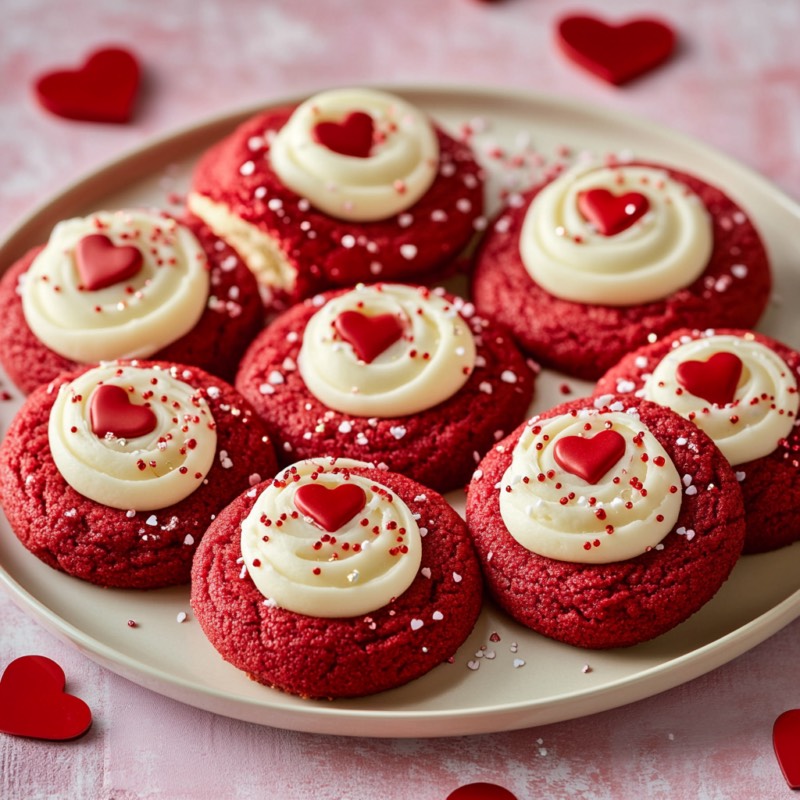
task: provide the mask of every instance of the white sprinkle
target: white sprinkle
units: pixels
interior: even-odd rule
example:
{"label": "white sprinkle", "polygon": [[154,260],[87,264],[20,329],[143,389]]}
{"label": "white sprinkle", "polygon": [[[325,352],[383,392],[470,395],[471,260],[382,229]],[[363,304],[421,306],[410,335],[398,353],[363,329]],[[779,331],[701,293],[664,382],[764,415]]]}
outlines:
{"label": "white sprinkle", "polygon": [[748,273],[748,266],[741,264],[736,264],[731,267],[731,272],[733,276],[740,279],[744,279]]}
{"label": "white sprinkle", "polygon": [[404,244],[400,246],[400,253],[402,257],[408,260],[414,259],[417,255],[418,249],[415,245],[411,244]]}
{"label": "white sprinkle", "polygon": [[455,583],[460,583],[462,580],[462,576],[459,574],[453,571],[452,576]]}
{"label": "white sprinkle", "polygon": [[688,439],[684,437],[679,437],[674,443],[678,446],[684,446],[688,443]]}
{"label": "white sprinkle", "polygon": [[415,496],[413,502],[426,502],[427,500],[427,495],[423,494],[420,494]]}
{"label": "white sprinkle", "polygon": [[77,515],[77,510],[74,508],[72,508],[64,512],[64,516],[69,518],[76,517]]}
{"label": "white sprinkle", "polygon": [[275,389],[272,385],[265,383],[259,384],[259,393],[266,395],[270,395],[275,393]]}
{"label": "white sprinkle", "polygon": [[356,240],[354,236],[350,234],[346,234],[341,237],[340,244],[341,242],[342,247],[349,249],[354,247],[356,243]]}
{"label": "white sprinkle", "polygon": [[486,650],[483,655],[484,658],[488,660],[494,660],[496,657],[496,652],[493,650]]}
{"label": "white sprinkle", "polygon": [[131,509],[126,511],[126,517],[130,519],[131,518],[135,517],[136,513],[136,511]]}
{"label": "white sprinkle", "polygon": [[584,664],[581,671],[585,674],[592,672],[592,667],[587,663],[588,664]]}
{"label": "white sprinkle", "polygon": [[191,534],[187,534],[184,538],[183,543],[185,545],[190,546],[194,544],[194,538]]}
{"label": "white sprinkle", "polygon": [[338,432],[345,434],[352,432],[352,423],[347,420],[343,420],[338,427]]}
{"label": "white sprinkle", "polygon": [[455,203],[457,210],[463,213],[469,213],[472,209],[472,205],[471,201],[467,198],[461,198]]}
{"label": "white sprinkle", "polygon": [[418,528],[420,529],[419,530],[420,536],[424,538],[428,533],[428,528],[427,528],[423,526]]}
{"label": "white sprinkle", "polygon": [[428,567],[423,567],[420,571],[423,576],[424,577],[428,579],[432,578],[431,577],[431,569]]}
{"label": "white sprinkle", "polygon": [[151,515],[146,519],[145,524],[146,524],[150,526],[156,526],[158,523],[157,517],[155,515]]}
{"label": "white sprinkle", "polygon": [[398,440],[403,438],[407,434],[407,429],[403,426],[391,426],[390,431],[391,435]]}
{"label": "white sprinkle", "polygon": [[424,625],[424,621],[420,619],[416,618],[412,618],[410,622],[410,626],[413,631],[417,631]]}
{"label": "white sprinkle", "polygon": [[248,482],[251,487],[261,482],[262,478],[259,473],[253,473],[248,477]]}
{"label": "white sprinkle", "polygon": [[634,382],[626,379],[620,379],[617,383],[616,390],[618,393],[623,394],[629,393],[634,391],[636,386]]}
{"label": "white sprinkle", "polygon": [[513,666],[515,669],[523,666],[526,664],[525,660],[520,658],[517,658],[513,660]]}
{"label": "white sprinkle", "polygon": [[696,495],[698,490],[695,486],[688,486],[685,491],[685,495],[691,496]]}
{"label": "white sprinkle", "polygon": [[363,432],[359,432],[356,437],[356,443],[361,446],[365,446],[369,444],[369,442],[367,438]]}
{"label": "white sprinkle", "polygon": [[274,370],[269,373],[268,379],[268,383],[275,385],[283,384],[285,381],[284,376],[278,370]]}
{"label": "white sprinkle", "polygon": [[483,476],[483,472],[481,469],[477,469],[473,472],[472,479],[473,481],[480,480]]}
{"label": "white sprinkle", "polygon": [[692,476],[689,474],[684,474],[682,481],[685,487],[687,487],[691,485],[693,480]]}
{"label": "white sprinkle", "polygon": [[745,480],[747,474],[743,471],[736,471],[735,475],[736,479],[740,482]]}
{"label": "white sprinkle", "polygon": [[538,752],[540,756],[546,756],[548,753],[547,749],[543,747],[538,747]]}
{"label": "white sprinkle", "polygon": [[431,220],[435,222],[443,222],[447,220],[448,216],[445,210],[437,209],[431,212]]}
{"label": "white sprinkle", "polygon": [[254,191],[254,197],[257,199],[263,199],[267,194],[267,188],[263,186],[258,186]]}
{"label": "white sprinkle", "polygon": [[187,618],[187,613],[183,611],[180,611],[177,616],[176,619],[178,623],[183,623]]}
{"label": "white sprinkle", "polygon": [[475,671],[479,669],[480,665],[480,661],[476,660],[471,660],[467,662],[467,666],[470,670]]}
{"label": "white sprinkle", "polygon": [[412,214],[408,213],[404,213],[399,215],[397,219],[398,225],[402,228],[406,228],[413,224],[414,219]]}
{"label": "white sprinkle", "polygon": [[283,201],[279,198],[272,198],[268,201],[267,206],[270,210],[275,211],[282,209],[283,205]]}
{"label": "white sprinkle", "polygon": [[479,384],[479,390],[484,393],[489,394],[489,395],[493,393],[493,388],[491,383],[487,381],[484,381]]}
{"label": "white sprinkle", "polygon": [[502,372],[500,377],[503,382],[511,384],[515,384],[518,380],[517,376],[512,370],[506,370]]}
{"label": "white sprinkle", "polygon": [[434,611],[432,615],[432,619],[436,621],[441,621],[444,617],[442,613],[442,612],[438,611]]}
{"label": "white sprinkle", "polygon": [[242,164],[239,170],[240,174],[244,176],[248,176],[252,174],[255,170],[255,164],[251,159]]}

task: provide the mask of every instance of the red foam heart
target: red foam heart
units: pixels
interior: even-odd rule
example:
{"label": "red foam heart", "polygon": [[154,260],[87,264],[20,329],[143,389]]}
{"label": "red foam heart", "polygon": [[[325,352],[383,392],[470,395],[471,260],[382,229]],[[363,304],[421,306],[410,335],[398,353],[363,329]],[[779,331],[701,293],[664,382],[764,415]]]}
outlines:
{"label": "red foam heart", "polygon": [[46,73],[37,80],[34,88],[38,100],[42,106],[55,115],[74,120],[101,122],[124,123],[130,120],[140,79],[140,69],[137,59],[130,51],[119,48],[106,48],[94,52],[88,56],[83,66],[75,70],[62,70]]}
{"label": "red foam heart", "polygon": [[44,656],[28,655],[16,659],[7,666],[0,681],[0,731],[15,735],[48,740],[64,740],[73,739],[85,733],[92,724],[91,711],[86,703],[77,697],[64,692],[66,679],[63,671],[57,663]]}
{"label": "red foam heart", "polygon": [[692,394],[714,404],[723,406],[733,401],[743,367],[741,359],[733,353],[722,352],[713,354],[707,361],[685,361],[679,364],[676,370],[676,378],[681,387]]}
{"label": "red foam heart", "polygon": [[637,192],[630,192],[620,195],[616,195],[604,188],[597,188],[578,193],[578,208],[582,215],[593,224],[600,234],[607,236],[612,236],[626,230],[647,212],[650,206],[647,196]]}
{"label": "red foam heart", "polygon": [[104,234],[92,234],[82,238],[77,244],[75,249],[76,263],[82,287],[87,290],[98,290],[128,279],[137,274],[142,266],[142,252],[136,247],[128,245],[120,246],[116,245]]}
{"label": "red foam heart", "polygon": [[151,432],[157,426],[157,419],[153,411],[148,407],[131,402],[129,394],[123,387],[111,384],[104,384],[95,389],[90,402],[90,419],[93,432],[99,437],[104,437],[108,434],[125,439],[138,437]]}
{"label": "red foam heart", "polygon": [[508,790],[503,787],[493,784],[483,782],[479,782],[462,786],[450,793],[445,800],[517,800],[516,796]]}
{"label": "red foam heart", "polygon": [[350,483],[345,483],[332,488],[319,484],[312,483],[300,487],[295,494],[295,505],[301,513],[311,518],[326,531],[331,532],[338,530],[364,508],[366,504],[366,494],[360,486]]}
{"label": "red foam heart", "polygon": [[664,62],[673,52],[676,39],[673,29],[663,21],[647,18],[637,19],[618,25],[611,25],[598,18],[580,15],[571,15],[560,19],[557,28],[557,39],[565,55],[586,69],[612,84],[620,85],[654,68]]}
{"label": "red foam heart", "polygon": [[773,747],[784,777],[790,788],[795,789],[800,788],[800,709],[792,709],[779,715],[773,726]]}
{"label": "red foam heart", "polygon": [[368,113],[361,111],[355,111],[350,113],[340,121],[323,121],[316,124],[312,130],[312,136],[315,141],[333,151],[343,155],[360,158],[366,158],[370,155],[373,144],[374,122],[372,118]]}
{"label": "red foam heart", "polygon": [[367,363],[371,363],[374,359],[403,336],[403,326],[397,317],[392,314],[385,314],[369,317],[357,311],[348,310],[338,315],[334,322],[334,327],[341,338],[352,346],[358,358]]}
{"label": "red foam heart", "polygon": [[557,440],[554,449],[554,459],[564,470],[581,478],[590,484],[595,484],[623,457],[626,447],[624,436],[613,430],[603,430],[592,437],[566,436]]}

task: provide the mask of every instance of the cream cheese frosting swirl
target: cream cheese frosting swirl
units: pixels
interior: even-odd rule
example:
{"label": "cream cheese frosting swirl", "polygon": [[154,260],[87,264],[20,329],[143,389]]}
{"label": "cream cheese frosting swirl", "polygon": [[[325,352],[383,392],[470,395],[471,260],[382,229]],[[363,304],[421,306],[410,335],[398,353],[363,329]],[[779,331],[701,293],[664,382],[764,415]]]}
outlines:
{"label": "cream cheese frosting swirl", "polygon": [[[677,520],[681,504],[681,482],[674,463],[647,427],[632,413],[587,411],[528,422],[512,454],[512,460],[499,485],[501,516],[512,537],[530,551],[552,559],[582,563],[607,563],[633,558],[656,546],[670,531]],[[600,475],[591,482],[562,465],[558,452],[565,439],[579,457],[600,465]],[[619,450],[610,456],[600,453],[603,437],[619,435]]]}
{"label": "cream cheese frosting swirl", "polygon": [[[392,417],[409,415],[434,406],[452,396],[466,383],[476,364],[476,346],[473,334],[453,303],[428,289],[395,284],[381,284],[374,286],[362,286],[329,300],[307,323],[298,359],[298,368],[309,390],[330,409],[361,416]],[[358,355],[359,336],[368,342],[374,340],[379,319],[397,325],[397,338],[368,363]],[[344,315],[349,315],[357,324],[357,331],[348,331],[340,324]]]}
{"label": "cream cheese frosting swirl", "polygon": [[[415,579],[421,563],[421,535],[413,514],[407,505],[393,490],[350,471],[352,467],[367,467],[365,463],[349,460],[318,459],[298,462],[281,473],[259,496],[241,526],[241,549],[246,569],[258,589],[270,604],[301,614],[325,618],[357,616],[378,610],[403,593]],[[340,526],[330,532],[313,518],[313,514],[330,512],[331,508],[339,512]],[[321,495],[311,504],[298,503],[298,497],[310,489]],[[353,505],[347,496],[342,502],[340,494],[362,498]]]}
{"label": "cream cheese frosting swirl", "polygon": [[[776,449],[781,439],[789,435],[796,421],[800,399],[796,377],[789,366],[775,351],[751,338],[729,335],[709,335],[680,344],[663,358],[646,380],[641,394],[648,399],[670,408],[693,422],[711,437],[731,464],[738,465],[767,455]],[[691,385],[681,384],[677,376],[680,365],[695,362],[708,374],[714,367],[712,359],[718,354],[734,354],[741,362],[741,371],[729,402],[718,404],[692,393]],[[712,376],[720,380],[725,376]]]}
{"label": "cream cheese frosting swirl", "polygon": [[[533,199],[524,219],[520,240],[520,254],[525,267],[533,280],[554,296],[576,302],[617,306],[635,305],[662,299],[693,282],[705,270],[713,245],[712,226],[708,212],[699,197],[685,185],[658,168],[639,166],[605,166],[581,164],[569,170],[544,187]],[[614,235],[603,235],[581,210],[582,194],[602,190],[613,202],[632,192],[645,198],[648,211]]]}
{"label": "cream cheese frosting swirl", "polygon": [[[425,114],[399,97],[380,91],[353,88],[332,90],[313,96],[297,107],[271,144],[270,157],[272,168],[285,185],[331,216],[350,221],[370,221],[385,219],[410,207],[428,190],[437,173],[439,153],[438,140],[433,127]],[[372,145],[366,157],[357,157],[334,150],[314,135],[319,123],[346,126],[353,113],[368,116],[372,121]]]}
{"label": "cream cheese frosting swirl", "polygon": [[[140,511],[163,508],[178,502],[188,496],[202,484],[214,461],[217,438],[213,416],[202,394],[168,370],[104,364],[60,386],[49,417],[48,438],[55,464],[70,486],[92,500],[114,508]],[[103,395],[111,387],[120,387],[124,392],[124,399],[115,398],[104,406]],[[117,426],[129,426],[136,417],[144,418],[143,426],[126,437]]]}
{"label": "cream cheese frosting swirl", "polygon": [[[28,325],[39,340],[61,356],[83,363],[126,357],[145,357],[155,353],[182,336],[196,325],[206,306],[209,292],[209,271],[206,256],[195,236],[189,229],[156,211],[140,210],[121,210],[113,212],[99,212],[88,217],[65,220],[55,226],[46,246],[36,257],[24,277],[21,289],[23,310]],[[131,276],[97,289],[87,289],[83,284],[78,267],[77,252],[83,239],[99,235],[106,236],[112,249],[135,248],[141,253],[141,267]]]}

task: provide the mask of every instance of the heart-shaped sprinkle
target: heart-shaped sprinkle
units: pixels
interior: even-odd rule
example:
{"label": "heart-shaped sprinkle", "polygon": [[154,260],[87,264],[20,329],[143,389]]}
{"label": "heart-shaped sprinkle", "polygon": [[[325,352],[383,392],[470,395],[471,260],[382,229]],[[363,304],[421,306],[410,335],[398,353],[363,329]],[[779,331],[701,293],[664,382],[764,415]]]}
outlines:
{"label": "heart-shaped sprinkle", "polygon": [[719,352],[710,357],[707,361],[697,361],[689,360],[680,363],[676,369],[676,379],[682,388],[694,395],[714,404],[721,406],[733,402],[743,366],[741,359],[733,353]]}
{"label": "heart-shaped sprinkle", "polygon": [[294,502],[297,509],[304,515],[309,517],[326,531],[331,532],[338,530],[364,508],[366,504],[366,494],[360,486],[352,483],[344,483],[332,488],[316,483],[312,483],[299,487],[295,494]]}
{"label": "heart-shaped sprinkle", "polygon": [[121,439],[129,439],[145,435],[154,430],[157,424],[156,415],[149,407],[133,403],[128,392],[121,386],[110,384],[103,384],[93,392],[90,403],[90,419],[92,430],[96,436],[103,438],[109,434]]}
{"label": "heart-shaped sprinkle", "polygon": [[27,655],[16,659],[7,666],[0,681],[0,731],[14,735],[47,740],[65,740],[77,738],[88,730],[92,722],[91,712],[87,704],[79,698],[64,692],[66,682],[64,672],[58,664],[47,657],[36,655]]}
{"label": "heart-shaped sprinkle", "polygon": [[91,234],[80,239],[75,250],[76,264],[82,287],[86,290],[95,291],[129,279],[138,273],[142,265],[142,253],[138,248],[130,245],[117,246],[104,234]]}
{"label": "heart-shaped sprinkle", "polygon": [[130,119],[140,79],[140,71],[137,59],[130,51],[119,48],[108,48],[96,51],[89,55],[82,67],[75,70],[59,70],[42,75],[35,84],[35,93],[41,105],[55,115],[69,119],[100,122],[125,123]]}
{"label": "heart-shaped sprinkle", "polygon": [[399,319],[394,314],[383,314],[375,316],[367,316],[357,311],[347,310],[338,315],[334,322],[334,327],[340,338],[352,346],[358,358],[366,363],[370,363],[403,336],[403,327]]}
{"label": "heart-shaped sprinkle", "polygon": [[604,188],[596,188],[579,193],[577,200],[579,210],[586,219],[593,224],[597,231],[604,236],[613,236],[627,229],[646,213],[649,209],[649,202],[646,196],[637,192],[630,192],[620,195],[616,195]]}
{"label": "heart-shaped sprinkle", "polygon": [[424,621],[420,619],[416,618],[412,618],[410,622],[410,626],[412,631],[416,631],[424,626]]}
{"label": "heart-shaped sprinkle", "polygon": [[792,709],[780,714],[773,725],[773,745],[775,753],[787,784],[793,789],[800,788],[800,709]]}
{"label": "heart-shaped sprinkle", "polygon": [[359,158],[369,158],[373,145],[374,121],[368,113],[361,111],[353,111],[345,116],[341,121],[323,121],[316,124],[312,130],[312,138],[321,145],[339,154]]}
{"label": "heart-shaped sprinkle", "polygon": [[662,21],[647,18],[635,19],[619,25],[611,25],[596,17],[580,15],[571,15],[560,19],[557,29],[557,40],[564,54],[573,61],[609,83],[620,85],[649,71],[667,60],[674,50],[676,37],[672,28]]}
{"label": "heart-shaped sprinkle", "polygon": [[624,437],[615,430],[603,430],[592,437],[566,436],[557,440],[554,447],[554,459],[565,471],[581,478],[589,484],[595,484],[624,456],[626,445]]}
{"label": "heart-shaped sprinkle", "polygon": [[484,782],[478,782],[462,786],[453,791],[447,796],[446,800],[517,800],[516,796],[508,790],[498,785]]}

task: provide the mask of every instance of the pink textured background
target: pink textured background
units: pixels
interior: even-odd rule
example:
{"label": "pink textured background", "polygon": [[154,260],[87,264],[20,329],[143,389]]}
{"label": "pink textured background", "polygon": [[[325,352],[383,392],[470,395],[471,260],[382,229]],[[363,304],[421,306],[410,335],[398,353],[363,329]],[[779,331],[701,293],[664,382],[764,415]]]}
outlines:
{"label": "pink textured background", "polygon": [[[91,0],[3,0],[0,21],[0,231],[7,231],[53,192],[91,168],[154,135],[236,107],[339,84],[370,82],[478,84],[550,92],[630,112],[696,136],[759,171],[795,198],[800,198],[800,4],[793,0],[756,4],[749,0],[676,0],[672,2],[517,0],[483,3],[473,0],[274,0],[267,2],[188,0],[119,0],[104,5]],[[659,696],[592,717],[523,731],[471,738],[403,741],[335,738],[287,732],[229,720],[164,699],[101,668],[49,635],[0,595],[0,668],[24,653],[46,654],[63,665],[72,690],[92,706],[96,722],[86,738],[61,746],[0,736],[0,796],[4,798],[278,798],[290,800],[378,799],[442,800],[459,785],[478,780],[503,784],[520,798],[778,798],[791,796],[771,751],[771,726],[778,713],[800,704],[794,665],[800,662],[800,620],[724,668]],[[551,39],[554,20],[567,10],[595,11],[614,21],[660,11],[680,30],[681,52],[667,67],[621,90],[607,86],[578,70],[557,53]],[[31,99],[31,82],[42,70],[77,65],[91,48],[114,42],[137,51],[146,73],[135,122],[123,127],[70,123],[44,114]]]}

